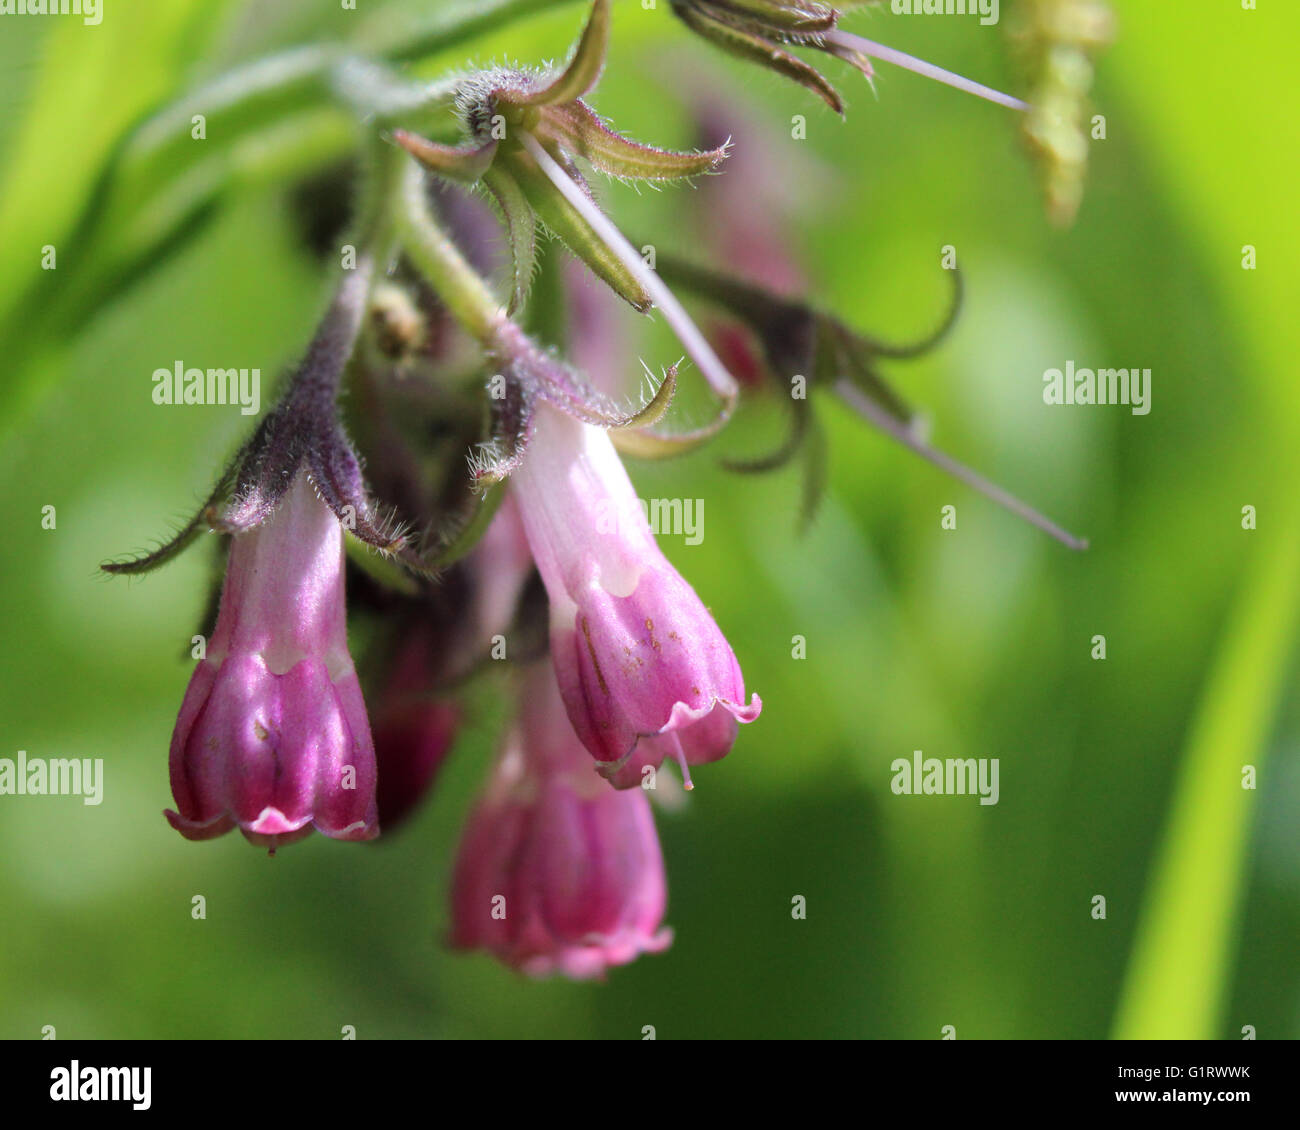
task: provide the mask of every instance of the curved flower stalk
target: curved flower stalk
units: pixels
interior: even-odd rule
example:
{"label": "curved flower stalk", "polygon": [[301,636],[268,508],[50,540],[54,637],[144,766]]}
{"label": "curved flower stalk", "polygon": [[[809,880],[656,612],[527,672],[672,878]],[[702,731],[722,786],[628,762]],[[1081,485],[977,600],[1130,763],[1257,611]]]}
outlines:
{"label": "curved flower stalk", "polygon": [[[77,224],[78,246],[94,245],[97,253],[78,256],[83,262],[112,264],[68,283],[43,273],[20,307],[4,312],[12,329],[39,317],[55,336],[85,322],[86,315],[120,293],[124,284],[145,274],[163,250],[193,238],[218,211],[233,178],[260,174],[269,164],[307,175],[346,157],[346,132],[319,129],[319,111],[333,100],[345,102],[373,123],[397,124],[443,103],[443,89],[419,89],[395,79],[377,83],[380,96],[372,106],[355,96],[358,56],[392,66],[427,57],[546,8],[559,7],[572,0],[481,0],[449,11],[438,5],[408,22],[379,11],[352,44],[332,42],[300,46],[250,61],[191,90],[143,120],[113,150],[98,179],[105,191],[93,194]],[[881,46],[839,39],[825,25],[851,3],[832,5],[815,0],[670,0],[678,17],[719,46],[801,81],[839,110],[843,103],[829,82],[785,47],[810,47],[842,58],[869,75],[872,54],[961,86],[965,81]],[[189,130],[194,113],[206,114],[221,154],[204,165],[196,178]],[[42,336],[27,332],[9,335],[19,346]],[[1059,0],[1071,9],[1101,0]],[[977,87],[972,91],[988,98],[996,94]]]}
{"label": "curved flower stalk", "polygon": [[[500,68],[468,76],[461,84],[456,105],[468,140],[458,148],[441,145],[399,130],[393,138],[438,177],[485,186],[501,208],[508,229],[514,277],[507,315],[522,307],[536,266],[536,236],[539,219],[594,272],[639,312],[657,306],[721,403],[717,419],[699,438],[713,435],[730,417],[737,392],[736,383],[677,300],[596,203],[576,161],[583,158],[600,170],[626,180],[677,180],[715,171],[728,153],[729,142],[705,152],[677,153],[640,144],[609,130],[583,100],[601,75],[608,43],[610,0],[597,0],[568,66],[555,73],[541,74]],[[515,466],[513,436],[527,443],[533,401],[540,384],[559,394],[567,410],[586,418],[578,405],[595,405],[597,421],[611,427],[645,429],[662,413],[673,390],[668,380],[649,418],[636,414],[623,420],[569,372],[553,362],[534,363],[537,350],[524,350],[508,324],[480,312],[470,316],[491,354],[503,359],[511,385],[507,396],[497,398],[498,433],[513,440],[489,448],[474,471],[494,482]],[[427,218],[416,215],[413,228],[428,230]],[[516,379],[525,367],[534,370],[534,379]],[[561,380],[546,380],[547,371]]]}
{"label": "curved flower stalk", "polygon": [[[472,268],[429,211],[420,168],[412,162],[403,188],[400,233],[406,254],[447,303],[455,318],[479,341],[495,371],[488,380],[491,435],[470,458],[471,477],[483,488],[502,481],[520,466],[534,431],[534,416],[539,404],[549,403],[576,418],[630,436],[644,433],[665,414],[676,388],[676,366],[668,367],[657,387],[636,406],[621,408],[557,355],[530,338],[496,302],[480,275]],[[672,302],[717,377],[727,383],[726,401],[713,430],[725,423],[735,399],[736,385],[674,298]],[[667,290],[637,256],[632,256],[660,290]],[[594,207],[592,217],[607,223]]]}
{"label": "curved flower stalk", "polygon": [[[585,745],[618,787],[629,787],[672,756],[689,779],[689,766],[723,757],[734,741],[738,722],[754,720],[762,706],[756,695],[748,704],[735,656],[694,592],[659,552],[605,427],[639,435],[666,410],[674,375],[671,369],[650,402],[622,418],[609,412],[601,396],[559,359],[537,346],[494,304],[478,278],[429,216],[420,181],[407,179],[402,237],[412,258],[436,288],[456,296],[449,303],[499,366],[500,391],[493,395],[494,441],[471,460],[472,471],[480,481],[495,482],[508,476],[551,602],[553,657],[572,724]],[[525,131],[521,143],[554,185],[610,247],[615,248],[662,304],[689,350],[709,360],[730,406],[737,388],[697,329],[660,281],[538,141]],[[596,524],[614,522],[615,536]]]}
{"label": "curved flower stalk", "polygon": [[665,319],[722,403],[722,407],[712,434],[729,419],[737,392],[736,381],[722,364],[701,332],[670,290],[636,252],[623,234],[597,209],[585,200],[579,188],[535,139],[524,137],[524,144],[555,187],[576,209],[585,214],[592,228],[610,249],[615,251],[628,269],[655,302]]}
{"label": "curved flower stalk", "polygon": [[[641,772],[672,756],[683,767],[724,757],[734,740],[738,721],[752,721],[762,707],[756,695],[748,705],[735,657],[696,595],[659,552],[605,428],[640,428],[662,415],[671,391],[672,371],[646,406],[622,418],[609,416],[599,395],[554,356],[536,345],[494,305],[483,284],[430,217],[419,180],[407,180],[402,237],[411,256],[436,288],[456,296],[448,303],[499,364],[500,395],[494,395],[495,442],[472,459],[473,474],[486,482],[508,478],[552,605],[552,652],[575,730],[605,771],[622,788],[638,782]],[[583,632],[584,650],[574,647],[577,630]]]}
{"label": "curved flower stalk", "polygon": [[815,48],[840,57],[854,65],[869,79],[873,76],[870,63],[864,56],[830,46],[826,36],[835,29],[839,16],[834,7],[813,0],[670,0],[673,11],[686,26],[730,54],[773,70],[813,91],[836,112],[842,114],[845,108],[842,98],[831,83],[815,68],[786,49],[784,45]]}
{"label": "curved flower stalk", "polygon": [[549,403],[576,419],[607,429],[644,429],[657,422],[669,408],[676,386],[676,365],[666,370],[656,389],[637,406],[624,410],[603,392],[592,387],[585,377],[555,354],[538,346],[512,322],[503,322],[494,333],[489,348],[502,370],[493,376],[500,388],[492,394],[492,438],[470,457],[471,475],[480,487],[500,482],[517,470],[522,463],[534,433],[536,412],[541,404]]}
{"label": "curved flower stalk", "polygon": [[643,791],[617,792],[598,778],[569,723],[548,664],[534,664],[520,679],[518,718],[509,733],[485,794],[469,818],[457,857],[452,887],[452,946],[485,950],[506,964],[535,977],[559,974],[575,979],[603,978],[609,968],[630,962],[642,954],[661,952],[671,944],[672,933],[661,925],[667,900],[663,861],[648,797]]}
{"label": "curved flower stalk", "polygon": [[700,599],[659,550],[632,485],[607,433],[542,405],[533,444],[510,481],[537,565],[550,597],[551,649],[559,686],[573,729],[615,787],[628,788],[644,781],[647,767],[657,769],[668,756],[678,763],[689,788],[689,766],[722,758],[734,742],[738,723],[754,721],[762,707],[757,694],[747,703],[742,674],[731,648]]}

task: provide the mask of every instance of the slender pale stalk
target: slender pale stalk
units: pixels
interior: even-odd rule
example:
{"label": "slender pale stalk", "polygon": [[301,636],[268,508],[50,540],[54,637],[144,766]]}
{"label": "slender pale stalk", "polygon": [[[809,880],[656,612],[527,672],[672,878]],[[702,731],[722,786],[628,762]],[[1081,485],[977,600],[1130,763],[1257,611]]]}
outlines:
{"label": "slender pale stalk", "polygon": [[481,277],[465,259],[450,238],[439,226],[430,211],[425,196],[425,177],[419,166],[407,161],[397,202],[399,238],[408,256],[426,278],[460,324],[482,343],[489,344],[507,316]]}
{"label": "slender pale stalk", "polygon": [[1031,109],[1028,103],[905,53],[849,32],[836,29],[825,33],[821,38],[829,44],[905,68],[921,75],[1000,105],[1020,111]]}
{"label": "slender pale stalk", "polygon": [[729,415],[738,394],[738,385],[688,314],[659,276],[636,251],[627,239],[530,134],[522,133],[522,143],[549,179],[649,294],[669,325],[716,395],[724,401],[724,413]]}
{"label": "slender pale stalk", "polygon": [[899,443],[973,489],[1071,549],[1081,551],[1088,548],[1088,540],[1076,537],[1008,492],[960,462],[931,446],[904,424],[887,413],[847,379],[841,379],[835,386],[840,397],[862,416]]}

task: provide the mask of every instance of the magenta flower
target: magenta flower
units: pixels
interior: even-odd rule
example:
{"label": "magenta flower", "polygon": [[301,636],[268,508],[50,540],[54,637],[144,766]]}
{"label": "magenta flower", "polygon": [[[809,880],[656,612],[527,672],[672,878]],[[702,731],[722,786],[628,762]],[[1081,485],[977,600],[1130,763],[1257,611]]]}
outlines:
{"label": "magenta flower", "polygon": [[386,836],[407,819],[429,793],[452,748],[463,714],[458,704],[448,699],[430,697],[426,694],[403,701],[393,698],[383,704],[374,724],[374,744],[379,774],[377,792],[378,811]]}
{"label": "magenta flower", "polygon": [[378,776],[376,796],[380,821],[386,836],[409,817],[429,793],[454,744],[463,713],[458,703],[439,687],[439,675],[444,663],[445,634],[430,622],[416,620],[396,649],[378,693],[371,698],[372,733]]}
{"label": "magenta flower", "polygon": [[643,791],[618,792],[596,776],[567,719],[549,663],[534,664],[523,678],[520,714],[507,739],[486,793],[471,816],[462,840],[453,878],[451,943],[458,948],[484,948],[512,967],[537,977],[559,973],[574,979],[602,978],[607,968],[628,963],[641,954],[664,951],[671,943],[671,931],[661,925],[666,903],[664,866],[648,798]]}
{"label": "magenta flower", "polygon": [[762,707],[756,694],[747,706],[742,672],[727,641],[696,593],[660,552],[633,487],[607,433],[542,403],[537,409],[535,432],[523,462],[511,480],[530,544],[550,600],[552,657],[561,694],[574,730],[606,776],[620,789],[640,783],[645,766],[658,767],[668,755],[678,761],[689,788],[689,765],[715,761],[730,751],[740,722],[754,721]]}
{"label": "magenta flower", "polygon": [[238,827],[250,841],[272,848],[306,836],[313,827],[334,839],[363,840],[378,835],[375,761],[366,711],[345,636],[343,530],[328,506],[317,497],[305,471],[299,471],[287,493],[267,520],[249,532],[234,536],[215,631],[187,689],[170,745],[171,786],[178,810],[165,813],[170,823],[188,839],[208,839]]}

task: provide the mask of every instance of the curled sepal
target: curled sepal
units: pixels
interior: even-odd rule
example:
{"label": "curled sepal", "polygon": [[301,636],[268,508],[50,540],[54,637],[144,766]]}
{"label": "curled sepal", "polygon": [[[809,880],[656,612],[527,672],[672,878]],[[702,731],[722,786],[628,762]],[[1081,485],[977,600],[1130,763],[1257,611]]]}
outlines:
{"label": "curled sepal", "polygon": [[649,428],[613,430],[609,433],[619,453],[645,459],[662,459],[682,455],[701,447],[720,433],[732,416],[739,394],[732,394],[720,403],[718,413],[707,425],[684,432],[670,434],[656,433]]}
{"label": "curled sepal", "polygon": [[515,323],[507,322],[499,326],[491,354],[502,363],[503,371],[488,385],[491,396],[508,396],[509,385],[520,384],[567,415],[586,423],[609,429],[619,429],[643,427],[658,421],[670,405],[676,386],[676,364],[667,370],[656,388],[634,408],[626,409],[595,388],[573,367],[532,340]]}
{"label": "curled sepal", "polygon": [[625,429],[649,426],[661,418],[671,403],[676,385],[676,365],[666,372],[651,396],[640,405],[629,410],[622,410],[609,398],[591,387],[576,370],[552,357],[545,357],[542,364],[529,374],[541,397],[569,415],[586,423],[609,429]]}
{"label": "curled sepal", "polygon": [[811,35],[835,28],[837,13],[830,5],[810,0],[798,0],[792,3],[787,0],[704,0],[703,6],[724,12],[746,17],[792,35]]}
{"label": "curled sepal", "polygon": [[725,18],[717,11],[717,6],[696,0],[673,0],[673,10],[686,26],[728,53],[776,72],[798,83],[819,96],[834,112],[844,114],[844,103],[836,89],[817,69],[779,46],[774,39],[796,40],[766,20],[750,20],[743,17]]}
{"label": "curled sepal", "polygon": [[576,100],[589,92],[598,82],[604,66],[609,40],[611,16],[611,0],[595,0],[591,14],[572,56],[565,68],[546,84],[531,90],[503,90],[498,97],[502,101],[524,106],[552,105]]}
{"label": "curled sepal", "polygon": [[494,376],[489,383],[491,424],[489,439],[479,445],[468,457],[472,484],[477,489],[485,489],[508,478],[522,463],[533,432],[536,394],[535,389],[510,372]]}
{"label": "curled sepal", "polygon": [[952,295],[947,312],[935,329],[925,336],[912,342],[900,344],[890,343],[841,327],[846,337],[856,344],[856,348],[871,357],[895,360],[906,360],[915,358],[931,351],[944,339],[954,326],[959,315],[964,301],[964,280],[960,270],[954,267],[950,271],[952,282]]}
{"label": "curled sepal", "polygon": [[790,423],[786,436],[780,445],[768,454],[746,458],[723,458],[719,462],[724,469],[737,473],[764,473],[782,468],[800,452],[813,421],[810,400],[790,398]]}
{"label": "curled sepal", "polygon": [[771,375],[783,380],[797,374],[807,375],[811,369],[817,346],[816,313],[807,305],[784,298],[729,274],[698,266],[682,258],[661,251],[658,257],[658,273],[668,284],[688,290],[733,316],[754,333]]}
{"label": "curled sepal", "polygon": [[393,558],[372,552],[366,545],[354,539],[346,539],[344,545],[348,561],[381,586],[407,597],[415,597],[420,591],[419,583],[408,570],[401,567]]}
{"label": "curled sepal", "polygon": [[[818,383],[825,384],[840,378],[847,379],[857,386],[860,391],[891,417],[906,427],[914,426],[917,419],[916,413],[878,374],[854,342],[839,342],[829,350],[834,359],[830,364],[817,366]],[[837,326],[833,328],[837,335],[841,328]]]}
{"label": "curled sepal", "polygon": [[396,557],[413,570],[426,571],[426,567],[411,549],[409,533],[389,516],[379,514],[366,490],[359,459],[341,428],[336,426],[331,437],[308,452],[307,463],[313,484],[318,494],[334,513],[346,532],[383,554]]}
{"label": "curled sepal", "polygon": [[337,396],[343,376],[352,355],[368,305],[374,260],[369,254],[359,259],[356,268],[344,274],[333,299],[284,395],[260,424],[240,455],[233,496],[213,525],[230,534],[246,533],[266,522],[279,505],[305,463],[316,480],[323,479],[325,466],[356,465],[356,458],[337,421]]}
{"label": "curled sepal", "polygon": [[378,515],[364,485],[360,462],[338,421],[336,401],[342,377],[351,358],[368,303],[374,259],[363,254],[354,269],[346,273],[282,399],[263,420],[224,473],[204,508],[170,543],[146,557],[123,563],[110,563],[104,567],[111,573],[141,572],[167,562],[194,539],[204,526],[228,534],[245,534],[267,523],[304,470],[318,496],[326,503],[345,530],[380,551],[397,557],[414,570],[423,571],[423,566],[408,547],[406,535]]}
{"label": "curled sepal", "polygon": [[[652,395],[640,410],[631,415],[626,421],[611,426],[618,429],[628,429],[647,428],[655,424],[666,414],[675,393],[679,361],[665,369],[659,382]],[[653,375],[647,366],[642,362],[643,369],[653,385]]]}
{"label": "curled sepal", "polygon": [[714,173],[728,156],[731,146],[730,138],[715,150],[680,152],[663,149],[635,141],[611,129],[593,109],[584,102],[576,101],[567,105],[547,108],[543,113],[547,130],[570,152],[587,160],[599,171],[614,177],[657,181],[676,180]]}
{"label": "curled sepal", "polygon": [[213,518],[213,528],[228,534],[246,533],[264,523],[280,504],[307,452],[311,435],[319,430],[314,420],[305,426],[295,426],[289,395],[264,418],[243,450],[231,499]]}
{"label": "curled sepal", "polygon": [[652,392],[639,407],[624,411],[609,406],[609,400],[584,382],[576,386],[570,383],[562,385],[551,379],[542,384],[541,391],[544,398],[571,416],[584,422],[615,431],[649,427],[661,419],[671,404],[676,387],[677,364],[665,370],[657,385],[647,366],[646,371],[651,381]]}
{"label": "curled sepal", "polygon": [[804,414],[803,435],[799,450],[802,457],[802,485],[798,529],[802,534],[811,526],[826,490],[829,474],[827,453],[828,443],[813,409],[810,404]]}
{"label": "curled sepal", "polygon": [[848,43],[842,42],[832,39],[826,39],[821,44],[822,48],[829,54],[848,63],[859,71],[866,78],[874,93],[874,69],[869,56],[861,50],[855,48]]}
{"label": "curled sepal", "polygon": [[403,130],[395,130],[392,139],[425,167],[437,175],[464,184],[472,184],[480,180],[491,166],[499,143],[493,138],[480,145],[448,146],[433,142]]}
{"label": "curled sepal", "polygon": [[526,300],[537,266],[537,220],[531,205],[515,180],[506,172],[498,168],[491,168],[483,178],[483,183],[501,212],[506,226],[511,255],[512,285],[508,311],[512,314],[521,308]]}
{"label": "curled sepal", "polygon": [[100,567],[104,572],[114,575],[137,575],[147,573],[168,563],[185,550],[201,533],[213,530],[220,507],[226,499],[233,484],[238,464],[235,460],[223,473],[208,498],[193,517],[168,541],[152,552],[117,561],[102,562]]}
{"label": "curled sepal", "polygon": [[798,456],[801,466],[801,496],[797,528],[802,533],[810,527],[825,492],[827,473],[826,440],[818,423],[811,399],[791,397],[789,401],[790,425],[784,441],[774,450],[765,455],[744,459],[724,459],[720,461],[724,469],[736,473],[764,473],[780,469]]}
{"label": "curled sepal", "polygon": [[905,344],[887,343],[854,331],[827,315],[818,314],[818,333],[819,361],[814,370],[816,382],[826,385],[842,378],[850,381],[875,405],[905,428],[914,429],[919,421],[916,413],[884,380],[875,369],[878,359],[903,360],[914,359],[934,349],[949,333],[956,321],[962,304],[963,284],[960,273],[953,269],[953,296],[947,313],[935,330],[921,339]]}

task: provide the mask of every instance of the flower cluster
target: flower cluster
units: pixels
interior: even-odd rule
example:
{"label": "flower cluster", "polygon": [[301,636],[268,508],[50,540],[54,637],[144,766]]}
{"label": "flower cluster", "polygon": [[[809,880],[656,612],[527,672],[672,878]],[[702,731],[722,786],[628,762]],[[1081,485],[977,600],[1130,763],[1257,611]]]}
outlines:
{"label": "flower cluster", "polygon": [[[724,135],[693,151],[664,150],[617,134],[586,101],[602,75],[611,25],[611,0],[595,0],[572,57],[555,69],[495,67],[458,76],[431,91],[398,90],[363,152],[367,174],[341,279],[299,367],[193,520],[156,553],[104,567],[125,575],[162,566],[207,529],[229,542],[215,626],[186,689],[171,741],[172,826],[188,839],[209,839],[234,829],[271,852],[316,830],[333,839],[368,840],[406,820],[434,783],[466,717],[466,686],[504,679],[515,707],[499,758],[465,832],[453,876],[450,939],[458,947],[483,949],[523,972],[586,978],[667,946],[665,873],[651,806],[665,761],[693,788],[692,768],[723,759],[762,710],[718,621],[658,545],[621,456],[671,454],[707,441],[730,419],[739,398],[803,372],[911,447],[941,463],[875,369],[879,359],[908,356],[933,343],[891,350],[807,303],[716,267],[665,258],[653,270],[606,216],[586,175],[592,169],[620,179],[668,182],[718,173],[732,150]],[[578,311],[582,303],[539,230],[548,233],[608,289],[639,312],[659,311],[714,397],[714,419],[690,432],[659,430],[680,378],[675,364],[629,404],[608,372],[584,372],[570,359],[618,357],[618,342]],[[672,0],[676,16],[716,44],[794,77],[842,111],[835,88],[790,49],[811,46],[870,72],[871,45],[838,29],[839,13],[819,2]],[[715,247],[758,204],[743,182],[732,199],[701,193]],[[499,298],[491,281],[500,230],[466,186],[493,203],[504,225],[508,284]],[[667,284],[706,300],[726,321],[704,334]],[[540,338],[535,305],[575,315]],[[795,446],[815,444],[809,413],[796,402]],[[348,621],[365,623],[360,671],[349,653]],[[340,77],[339,88],[383,86],[354,70]],[[778,265],[784,251],[776,240],[763,261]],[[568,359],[553,347],[569,331]]]}

